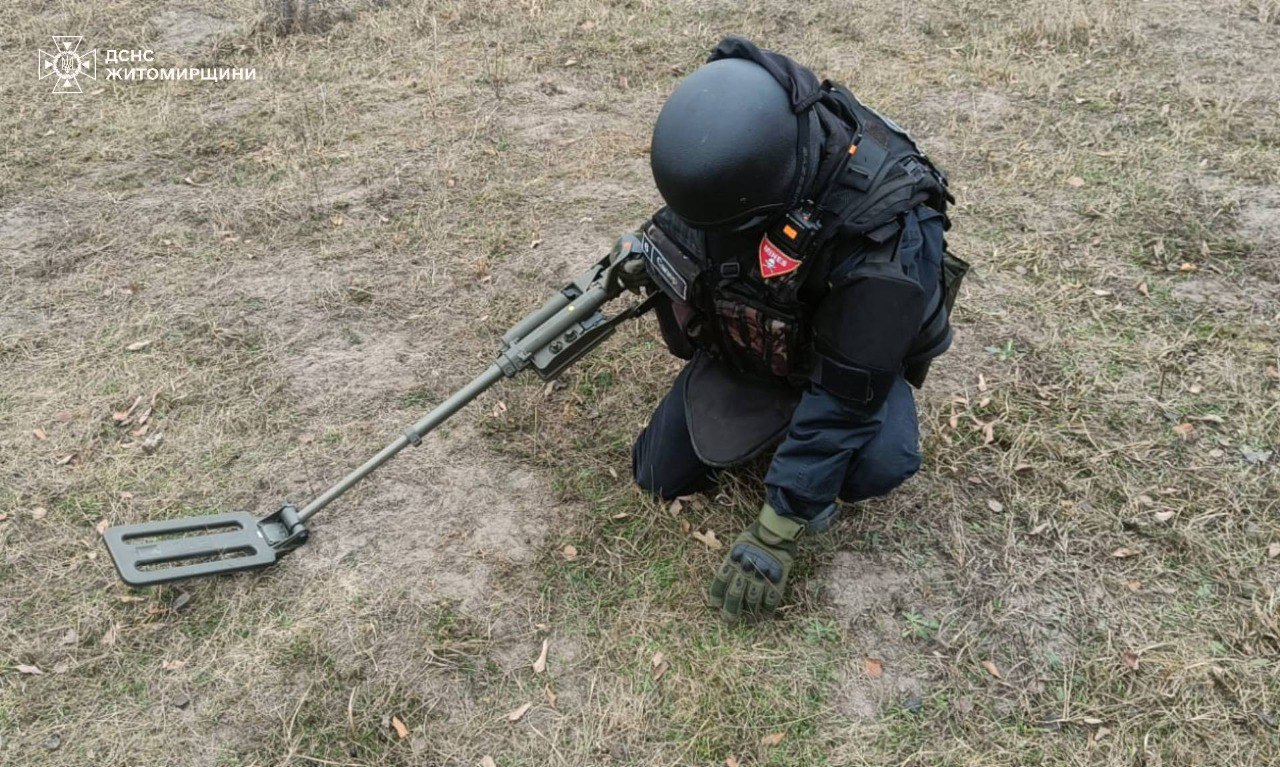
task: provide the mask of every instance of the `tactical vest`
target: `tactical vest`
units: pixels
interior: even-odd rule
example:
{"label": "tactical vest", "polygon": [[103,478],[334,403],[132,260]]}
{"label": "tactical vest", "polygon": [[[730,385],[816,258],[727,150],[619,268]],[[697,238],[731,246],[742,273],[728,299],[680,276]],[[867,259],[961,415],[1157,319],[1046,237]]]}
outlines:
{"label": "tactical vest", "polygon": [[[923,204],[945,215],[949,198],[945,175],[921,152],[909,134],[890,119],[863,105],[844,88],[825,81],[805,114],[820,123],[826,138],[812,156],[815,192],[798,201],[791,211],[762,233],[743,235],[707,232],[690,227],[664,207],[643,229],[649,242],[648,269],[656,284],[673,300],[676,318],[665,318],[663,333],[675,353],[688,345],[705,350],[740,371],[780,378],[800,387],[811,373],[813,312],[825,291],[828,274],[847,259],[863,257],[869,248],[892,256],[903,215]],[[934,306],[928,308],[907,364],[918,371],[949,344],[948,306],[942,307],[940,297],[955,293],[952,285],[942,285]],[[924,380],[922,371],[912,380],[918,386]]]}

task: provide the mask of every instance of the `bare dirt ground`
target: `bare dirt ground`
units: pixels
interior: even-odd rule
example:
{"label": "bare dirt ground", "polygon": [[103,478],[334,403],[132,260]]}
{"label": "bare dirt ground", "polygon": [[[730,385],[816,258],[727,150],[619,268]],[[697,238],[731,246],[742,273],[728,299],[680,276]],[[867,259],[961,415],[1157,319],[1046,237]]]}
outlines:
{"label": "bare dirt ground", "polygon": [[[478,765],[1000,765],[1276,765],[1280,756],[1280,12],[1275,0],[897,3],[412,2],[302,3],[297,24],[277,25],[251,2],[18,2],[0,29],[3,171],[0,177],[0,763],[22,765]],[[657,206],[644,152],[662,97],[730,31],[797,56],[905,124],[954,179],[954,248],[976,265],[957,313],[958,340],[919,396],[927,468],[893,496],[849,510],[834,534],[809,542],[790,607],[771,625],[724,626],[701,605],[702,586],[720,557],[691,534],[734,535],[760,499],[760,478],[747,471],[677,509],[655,506],[629,487],[629,443],[677,370],[648,322],[629,328],[551,389],[534,380],[504,384],[315,520],[313,541],[270,572],[133,593],[117,582],[96,532],[99,525],[237,509],[261,512],[317,492],[486,365],[502,331]],[[87,48],[153,48],[159,66],[255,66],[255,82],[88,82],[82,95],[53,97],[31,64],[53,34],[83,34]]]}

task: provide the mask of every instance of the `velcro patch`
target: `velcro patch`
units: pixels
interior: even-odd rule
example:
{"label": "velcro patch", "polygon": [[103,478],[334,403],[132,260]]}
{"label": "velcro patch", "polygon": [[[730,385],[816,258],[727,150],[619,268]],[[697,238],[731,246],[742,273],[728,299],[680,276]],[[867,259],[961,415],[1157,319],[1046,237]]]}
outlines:
{"label": "velcro patch", "polygon": [[768,279],[788,274],[798,269],[802,262],[788,256],[768,239],[766,234],[762,239],[758,251],[760,271],[763,278]]}

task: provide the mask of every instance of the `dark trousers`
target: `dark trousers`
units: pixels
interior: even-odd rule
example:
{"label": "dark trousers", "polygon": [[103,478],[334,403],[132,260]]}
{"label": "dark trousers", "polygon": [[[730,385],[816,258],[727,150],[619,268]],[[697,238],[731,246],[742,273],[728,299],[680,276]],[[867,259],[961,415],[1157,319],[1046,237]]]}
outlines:
{"label": "dark trousers", "polygon": [[[716,469],[705,464],[697,457],[689,435],[682,393],[678,384],[660,402],[649,423],[636,440],[632,448],[633,474],[636,482],[646,492],[665,500],[705,490],[714,486]],[[917,412],[910,386],[900,378],[879,413],[884,422],[879,431],[852,459],[839,494],[841,501],[854,502],[887,494],[915,473],[921,465]]]}

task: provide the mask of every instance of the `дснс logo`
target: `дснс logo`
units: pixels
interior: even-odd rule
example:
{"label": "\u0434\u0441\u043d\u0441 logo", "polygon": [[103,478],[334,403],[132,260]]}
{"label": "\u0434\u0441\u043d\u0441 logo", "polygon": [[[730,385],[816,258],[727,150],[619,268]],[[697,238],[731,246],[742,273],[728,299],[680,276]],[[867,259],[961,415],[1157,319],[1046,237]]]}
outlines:
{"label": "\u0434\u0441\u043d\u0441 logo", "polygon": [[51,53],[39,50],[39,78],[44,79],[51,76],[58,78],[52,93],[81,93],[82,89],[77,79],[81,73],[92,79],[96,79],[97,49],[82,53],[77,51],[83,40],[83,36],[62,36],[54,35],[55,51]]}

